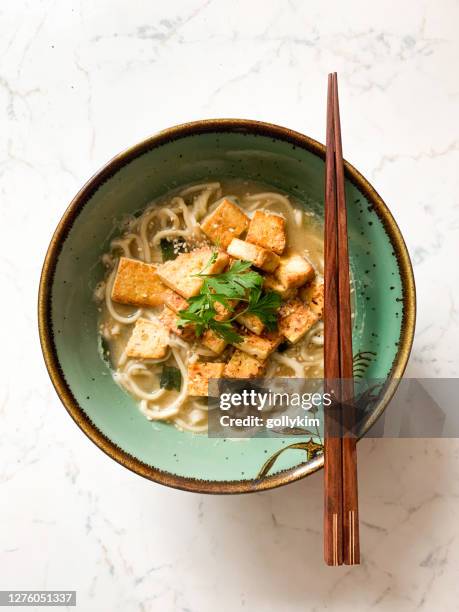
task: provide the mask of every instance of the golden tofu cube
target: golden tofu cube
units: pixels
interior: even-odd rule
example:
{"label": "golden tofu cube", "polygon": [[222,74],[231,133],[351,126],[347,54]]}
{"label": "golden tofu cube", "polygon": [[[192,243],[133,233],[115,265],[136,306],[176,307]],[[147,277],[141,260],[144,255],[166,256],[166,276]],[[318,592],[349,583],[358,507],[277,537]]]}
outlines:
{"label": "golden tofu cube", "polygon": [[188,308],[188,302],[181,296],[177,293],[168,288],[167,287],[164,296],[164,304],[170,309],[177,313]]}
{"label": "golden tofu cube", "polygon": [[127,356],[130,357],[144,359],[159,359],[165,357],[167,353],[169,336],[168,331],[157,321],[140,318],[136,321],[134,328],[127,344]]}
{"label": "golden tofu cube", "polygon": [[216,302],[214,305],[215,310],[217,313],[214,320],[220,321],[224,321],[230,318],[234,313],[234,308],[237,304],[239,300],[227,300],[233,310],[231,310],[219,302]]}
{"label": "golden tofu cube", "polygon": [[269,356],[275,350],[282,340],[282,336],[275,332],[269,332],[259,336],[250,332],[245,333],[241,333],[242,341],[238,343],[233,344],[237,349],[255,357],[261,361],[266,360]]}
{"label": "golden tofu cube", "polygon": [[221,354],[226,347],[227,346],[227,342],[211,329],[208,329],[202,334],[201,339],[201,344],[215,353],[216,355]]}
{"label": "golden tofu cube", "polygon": [[209,394],[208,384],[210,379],[215,379],[222,378],[225,366],[225,363],[202,362],[199,362],[188,365],[188,393],[192,396],[208,396]]}
{"label": "golden tofu cube", "polygon": [[232,240],[227,249],[229,255],[238,259],[251,262],[256,267],[266,271],[271,272],[275,270],[279,264],[279,256],[273,252],[254,244],[236,238]]}
{"label": "golden tofu cube", "polygon": [[217,245],[226,249],[233,238],[238,237],[246,230],[249,224],[249,219],[245,213],[235,204],[226,198],[218,206],[201,224],[202,231]]}
{"label": "golden tofu cube", "polygon": [[281,284],[279,280],[275,276],[268,274],[264,276],[263,286],[266,291],[273,291],[277,293],[285,300],[292,298],[296,293],[297,289],[292,287],[288,288]]}
{"label": "golden tofu cube", "polygon": [[187,325],[183,327],[178,327],[178,323],[180,316],[172,310],[165,305],[158,317],[159,321],[163,324],[165,328],[177,335],[181,337],[186,341],[192,341],[195,337],[195,333],[193,325]]}
{"label": "golden tofu cube", "polygon": [[[180,254],[175,260],[171,260],[164,263],[157,268],[157,274],[165,285],[185,298],[189,298],[198,295],[202,285],[203,280],[195,275],[202,274],[217,274],[223,271],[229,260],[228,255],[220,251],[215,251],[208,247],[204,247],[188,253]],[[208,264],[215,252],[215,260],[212,264]]]}
{"label": "golden tofu cube", "polygon": [[265,369],[265,363],[250,355],[239,350],[236,350],[227,364],[224,370],[224,376],[227,378],[252,378],[261,377]]}
{"label": "golden tofu cube", "polygon": [[286,303],[280,308],[278,316],[278,324],[279,332],[286,337],[289,342],[294,343],[299,341],[319,319],[318,315],[310,310],[300,299],[292,299]]}
{"label": "golden tofu cube", "polygon": [[311,311],[318,315],[319,318],[322,318],[323,314],[324,304],[324,284],[319,282],[314,281],[304,287],[300,291],[300,296],[301,298]]}
{"label": "golden tofu cube", "polygon": [[279,215],[260,210],[257,210],[251,220],[246,238],[247,242],[253,243],[272,251],[279,255],[283,254],[286,244],[286,240],[285,219]]}
{"label": "golden tofu cube", "polygon": [[298,254],[292,254],[292,255],[280,257],[279,267],[275,270],[274,275],[283,286],[287,288],[297,288],[312,280],[315,276],[315,272],[313,267],[305,258]]}
{"label": "golden tofu cube", "polygon": [[245,327],[252,332],[259,335],[263,332],[265,326],[263,322],[257,315],[249,313],[242,313],[236,317],[236,321]]}
{"label": "golden tofu cube", "polygon": [[164,293],[167,289],[158,276],[156,266],[125,257],[121,257],[119,262],[111,296],[113,301],[123,304],[127,304],[137,306],[157,306],[163,304]]}

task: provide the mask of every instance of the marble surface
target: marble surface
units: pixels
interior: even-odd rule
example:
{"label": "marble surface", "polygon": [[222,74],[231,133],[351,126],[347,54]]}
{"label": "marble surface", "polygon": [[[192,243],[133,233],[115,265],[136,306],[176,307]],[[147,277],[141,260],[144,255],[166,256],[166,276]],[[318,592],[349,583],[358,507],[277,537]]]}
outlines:
{"label": "marble surface", "polygon": [[398,610],[458,610],[459,528],[459,444],[454,440],[368,440],[359,444],[362,557],[361,567],[329,569],[322,564],[322,477],[320,473],[286,488],[251,496],[209,497],[170,490],[143,480],[110,461],[80,433],[60,404],[46,375],[37,338],[36,299],[41,263],[52,232],[65,207],[82,183],[112,155],[159,129],[191,119],[222,116],[251,117],[286,125],[324,140],[326,73],[336,69],[340,76],[345,156],[367,175],[390,206],[404,234],[414,262],[419,301],[416,339],[408,373],[413,376],[458,376],[459,312],[457,249],[459,242],[459,153],[458,2],[453,0],[316,2],[275,0],[228,1],[194,0],[159,2],[111,0],[3,0],[0,7],[0,224],[1,324],[0,449],[0,589],[77,589],[80,611],[159,611]]}

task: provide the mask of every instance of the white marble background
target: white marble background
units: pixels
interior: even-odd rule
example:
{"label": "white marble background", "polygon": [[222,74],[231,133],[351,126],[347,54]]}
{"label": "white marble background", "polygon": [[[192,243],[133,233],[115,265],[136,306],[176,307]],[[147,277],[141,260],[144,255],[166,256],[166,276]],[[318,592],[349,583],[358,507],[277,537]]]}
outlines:
{"label": "white marble background", "polygon": [[314,2],[297,0],[171,0],[160,2],[133,0],[3,0],[0,5],[0,267],[2,295],[0,417],[0,589],[77,589],[79,611],[231,611],[368,610],[459,610],[459,446],[456,441],[365,441],[359,445],[363,561],[361,567],[329,569],[322,564],[322,478],[320,474],[280,490],[249,496],[216,498],[178,492],[144,481],[109,460],[81,434],[62,408],[48,380],[38,344],[35,310],[40,267],[50,236],[67,203],[84,181],[115,153],[163,127],[202,117],[251,117],[286,125],[324,140],[326,74],[333,69],[340,73],[345,156],[370,178],[394,212],[413,256],[419,297],[417,336],[409,369],[411,375],[458,376],[459,314],[458,286],[459,204],[458,40],[459,4],[456,0]]}

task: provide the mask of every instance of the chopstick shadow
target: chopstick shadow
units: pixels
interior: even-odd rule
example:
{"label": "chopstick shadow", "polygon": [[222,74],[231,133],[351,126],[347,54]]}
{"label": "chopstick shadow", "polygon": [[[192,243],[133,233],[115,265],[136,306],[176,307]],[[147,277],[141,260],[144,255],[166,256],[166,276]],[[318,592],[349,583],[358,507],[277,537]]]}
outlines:
{"label": "chopstick shadow", "polygon": [[262,606],[261,601],[278,602],[279,609],[288,609],[288,603],[313,601],[317,605],[326,602],[377,602],[389,593],[391,598],[407,596],[412,578],[412,566],[421,566],[438,513],[443,477],[448,472],[447,455],[428,447],[430,443],[439,445],[442,441],[413,439],[365,439],[358,444],[359,463],[360,527],[362,561],[360,566],[327,567],[323,561],[323,473],[319,472],[297,483],[269,492],[233,497],[204,498],[204,526],[211,529],[216,542],[216,550],[223,572],[228,571],[236,589],[249,592],[252,605]]}

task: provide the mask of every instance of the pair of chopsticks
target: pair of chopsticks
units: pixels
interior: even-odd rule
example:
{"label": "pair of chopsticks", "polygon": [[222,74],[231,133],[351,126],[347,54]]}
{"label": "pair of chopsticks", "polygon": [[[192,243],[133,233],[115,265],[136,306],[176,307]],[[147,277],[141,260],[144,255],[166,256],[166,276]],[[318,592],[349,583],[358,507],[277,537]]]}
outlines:
{"label": "pair of chopsticks", "polygon": [[337,78],[337,73],[332,73],[328,78],[325,187],[325,243],[324,370],[326,390],[332,393],[333,402],[325,411],[324,459],[324,557],[327,565],[358,564],[360,560],[358,505],[356,439],[350,432],[354,424],[353,397],[353,367],[349,263],[345,190]]}

